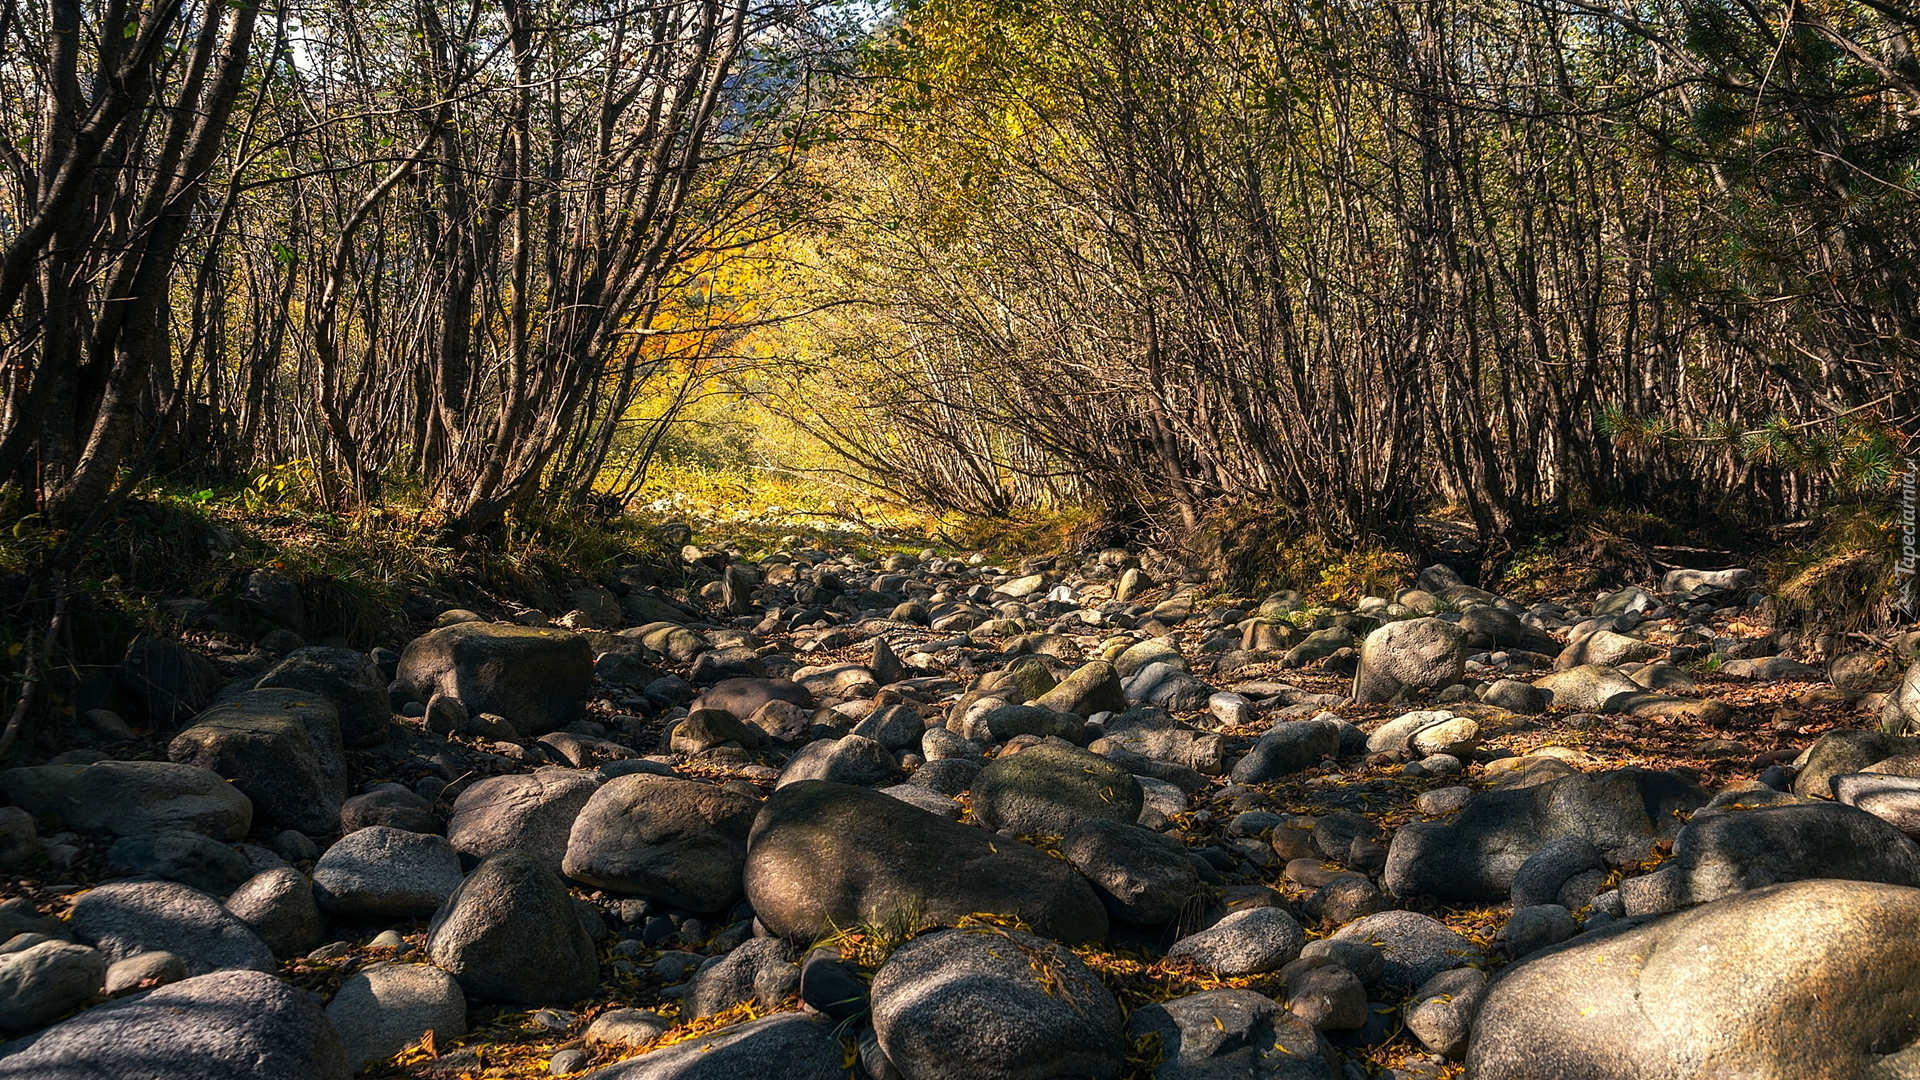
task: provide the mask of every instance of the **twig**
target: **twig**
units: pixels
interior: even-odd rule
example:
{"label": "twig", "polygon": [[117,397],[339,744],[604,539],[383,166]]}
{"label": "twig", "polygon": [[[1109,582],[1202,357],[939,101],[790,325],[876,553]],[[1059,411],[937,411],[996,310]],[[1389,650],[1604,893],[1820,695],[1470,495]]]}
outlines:
{"label": "twig", "polygon": [[4,730],[0,735],[0,761],[4,760],[16,741],[30,712],[45,666],[50,663],[54,644],[58,639],[64,618],[67,595],[63,572],[56,570],[51,573],[54,595],[54,607],[43,642],[36,649],[29,631],[21,687],[12,713]]}

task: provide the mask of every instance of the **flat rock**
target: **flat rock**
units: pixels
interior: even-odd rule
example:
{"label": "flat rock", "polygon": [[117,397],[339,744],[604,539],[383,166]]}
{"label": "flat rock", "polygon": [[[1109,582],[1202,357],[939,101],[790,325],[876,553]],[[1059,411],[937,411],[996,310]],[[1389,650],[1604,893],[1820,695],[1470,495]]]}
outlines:
{"label": "flat rock", "polygon": [[336,915],[354,918],[401,918],[431,916],[459,886],[463,877],[459,856],[447,839],[383,826],[370,826],[345,836],[328,848],[313,868],[313,890],[320,907]]}
{"label": "flat rock", "polygon": [[1045,743],[994,759],[974,779],[971,792],[975,817],[984,827],[1026,835],[1062,835],[1085,819],[1102,818],[1129,823],[1138,819],[1144,797],[1132,775],[1105,757],[1070,746]]}
{"label": "flat rock", "polygon": [[318,1005],[306,994],[265,973],[222,970],[84,1011],[77,1017],[9,1047],[10,1053],[0,1059],[0,1080],[279,1080],[346,1080],[352,1072],[337,1035]]}
{"label": "flat rock", "polygon": [[593,679],[593,652],[585,637],[571,632],[492,623],[465,622],[434,630],[410,642],[403,650],[392,691],[423,703],[440,693],[459,700],[471,716],[487,712],[505,717],[523,735],[538,736],[583,718],[584,703]]}
{"label": "flat rock", "polygon": [[83,893],[73,904],[70,925],[75,938],[99,948],[111,962],[152,950],[169,952],[181,958],[190,974],[197,976],[224,969],[275,970],[277,965],[270,949],[246,924],[223,908],[217,899],[189,886],[172,882],[145,881],[106,884]]}
{"label": "flat rock", "polygon": [[484,779],[456,797],[446,831],[449,840],[465,861],[474,862],[501,851],[518,851],[532,856],[557,873],[562,869],[574,821],[603,780],[598,771],[543,767],[529,774],[511,774]]}
{"label": "flat rock", "polygon": [[1252,990],[1229,988],[1202,992],[1137,1008],[1129,1018],[1125,1034],[1133,1041],[1158,1036],[1162,1062],[1153,1074],[1156,1080],[1327,1080],[1340,1074],[1332,1062],[1337,1059],[1331,1047],[1309,1023],[1292,1014],[1279,1003]]}
{"label": "flat rock", "polygon": [[140,836],[175,829],[199,832],[219,840],[238,840],[246,834],[253,820],[253,807],[248,797],[213,770],[193,765],[150,761],[103,761],[88,765],[50,765],[23,767],[0,772],[0,789],[16,804],[36,816],[55,814],[67,827],[82,831]]}
{"label": "flat rock", "polygon": [[1380,947],[1384,963],[1381,979],[1385,984],[1409,989],[1417,987],[1439,973],[1483,956],[1481,950],[1469,940],[1431,917],[1412,912],[1396,910],[1378,913],[1353,922],[1331,936],[1331,940],[1370,943]]}
{"label": "flat rock", "polygon": [[784,1013],[727,1027],[695,1039],[665,1047],[586,1074],[584,1080],[843,1080],[846,1076],[845,1051],[832,1026],[799,1013]]}
{"label": "flat rock", "polygon": [[810,780],[780,788],[762,806],[748,840],[745,886],[747,898],[769,932],[809,943],[842,928],[868,923],[885,926],[905,919],[939,927],[976,912],[1016,915],[1043,934],[1074,943],[1104,940],[1108,914],[1089,884],[1064,863],[1020,842],[954,823],[869,789]]}
{"label": "flat rock", "polygon": [[1254,907],[1231,913],[1211,927],[1178,940],[1167,951],[1167,957],[1189,959],[1219,975],[1230,977],[1258,974],[1276,970],[1298,957],[1305,942],[1304,932],[1298,923],[1284,911],[1275,907]]}

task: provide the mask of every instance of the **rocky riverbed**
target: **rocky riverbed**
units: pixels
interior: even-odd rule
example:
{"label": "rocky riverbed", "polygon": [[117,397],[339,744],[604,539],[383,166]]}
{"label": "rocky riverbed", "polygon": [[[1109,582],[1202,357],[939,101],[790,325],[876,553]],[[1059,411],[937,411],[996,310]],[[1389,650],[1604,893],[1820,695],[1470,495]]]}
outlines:
{"label": "rocky riverbed", "polygon": [[668,590],[642,565],[483,616],[449,609],[415,639],[365,653],[300,638],[297,587],[266,569],[249,581],[249,625],[188,603],[181,638],[142,638],[68,727],[77,750],[1,772],[0,1078],[306,1078],[578,1075],[635,1080],[1329,1077],[1920,1077],[1920,736],[1917,642],[1819,655],[1768,626],[1764,587],[1747,570],[1681,571],[1602,595],[1502,598],[1435,565],[1410,588],[1339,610],[1155,579],[1124,551],[1019,564],[898,554],[877,561],[801,548],[753,562],[688,547],[691,590]]}

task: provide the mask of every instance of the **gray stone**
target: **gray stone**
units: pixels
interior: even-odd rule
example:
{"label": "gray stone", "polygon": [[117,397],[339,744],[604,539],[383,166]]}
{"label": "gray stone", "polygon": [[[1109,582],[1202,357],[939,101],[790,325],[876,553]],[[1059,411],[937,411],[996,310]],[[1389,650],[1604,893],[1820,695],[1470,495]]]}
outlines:
{"label": "gray stone", "polygon": [[898,702],[877,707],[859,722],[849,733],[871,739],[893,752],[919,748],[927,724],[920,711],[910,704]]}
{"label": "gray stone", "polygon": [[723,1028],[702,1037],[661,1048],[587,1074],[585,1080],[845,1080],[844,1050],[832,1027],[799,1013],[784,1013]]}
{"label": "gray stone", "polygon": [[351,1072],[338,1038],[319,1006],[307,995],[265,973],[223,970],[95,1008],[9,1048],[12,1052],[0,1059],[0,1080],[281,1080],[347,1080]]}
{"label": "gray stone", "polygon": [[1559,903],[1562,888],[1575,876],[1590,871],[1607,869],[1604,854],[1582,836],[1568,836],[1545,844],[1526,859],[1515,873],[1510,891],[1515,908]]}
{"label": "gray stone", "polygon": [[849,734],[838,739],[817,741],[804,746],[791,757],[775,785],[781,787],[803,781],[821,781],[858,785],[878,785],[894,780],[900,774],[898,759],[879,742],[859,735]]}
{"label": "gray stone", "polygon": [[1912,1076],[1916,1053],[1911,1016],[1920,1013],[1920,955],[1911,944],[1920,931],[1920,890],[1882,884],[1821,880],[1758,889],[1645,924],[1622,923],[1510,966],[1490,988],[1475,1023],[1466,1067],[1475,1080],[1534,1080],[1541,1077],[1683,1079],[1736,1076],[1765,1080]]}
{"label": "gray stone", "polygon": [[1384,976],[1385,959],[1381,948],[1371,943],[1355,941],[1338,941],[1325,938],[1319,938],[1309,942],[1302,948],[1301,959],[1324,958],[1349,970],[1365,985],[1374,985]]}
{"label": "gray stone", "polygon": [[1283,999],[1289,1012],[1310,1024],[1317,1030],[1348,1031],[1364,1028],[1369,1018],[1369,1003],[1365,987],[1357,974],[1330,959],[1302,957],[1286,965],[1279,973]]}
{"label": "gray stone", "polygon": [[216,772],[198,766],[152,761],[103,761],[88,765],[49,765],[17,768],[0,772],[0,788],[15,803],[36,816],[56,814],[67,827],[83,831],[135,836],[176,829],[198,832],[224,841],[243,838],[252,823],[253,809],[248,798]]}
{"label": "gray stone", "polygon": [[[1778,883],[1821,878],[1920,886],[1920,846],[1886,821],[1854,808],[1835,803],[1800,803],[1698,813],[1675,840],[1672,857],[1646,878],[1621,883],[1630,914],[1654,913],[1675,906],[1701,903]],[[1628,882],[1636,891],[1628,895]]]}
{"label": "gray stone", "polygon": [[1910,837],[1920,837],[1920,777],[1901,776],[1865,772],[1834,775],[1830,781],[1836,800],[1879,817]]}
{"label": "gray stone", "polygon": [[754,677],[740,677],[722,680],[706,690],[690,704],[690,710],[716,709],[728,712],[739,718],[753,718],[768,702],[783,701],[805,710],[811,710],[815,704],[812,694],[803,687],[787,679],[774,679]]}
{"label": "gray stone", "polygon": [[1180,712],[1204,710],[1216,689],[1197,679],[1181,667],[1165,663],[1152,663],[1141,669],[1123,682],[1123,689],[1129,701],[1137,705],[1155,707]]}
{"label": "gray stone", "polygon": [[1600,713],[1608,711],[1608,702],[1623,694],[1639,694],[1645,692],[1641,686],[1615,668],[1604,665],[1587,664],[1557,671],[1536,681],[1531,685],[1551,692],[1553,707],[1567,711]]}
{"label": "gray stone", "polygon": [[105,992],[110,996],[117,996],[131,990],[150,989],[184,980],[188,975],[185,963],[174,954],[162,951],[155,951],[137,954],[114,962],[107,967],[105,979]]}
{"label": "gray stone", "polygon": [[1255,907],[1233,912],[1208,929],[1180,938],[1167,951],[1167,958],[1187,958],[1219,975],[1231,977],[1256,974],[1276,970],[1298,957],[1305,941],[1303,930],[1290,915],[1277,907]]}
{"label": "gray stone", "polygon": [[250,876],[250,867],[246,858],[231,847],[198,833],[175,830],[150,835],[122,837],[108,850],[108,865],[122,874],[145,874],[183,883],[210,894],[224,895],[236,888]]}
{"label": "gray stone", "polygon": [[452,976],[432,965],[380,963],[353,973],[342,985],[325,1011],[344,1046],[349,1064],[356,1069],[383,1060],[419,1043],[428,1032],[438,1040],[453,1040],[467,1034],[466,998]]}
{"label": "gray stone", "polygon": [[1365,917],[1332,934],[1332,941],[1349,941],[1375,944],[1381,949],[1384,965],[1381,981],[1386,985],[1403,988],[1417,987],[1442,971],[1482,957],[1481,950],[1469,940],[1431,917],[1408,911],[1388,911]]}
{"label": "gray stone", "polygon": [[950,925],[971,912],[1017,915],[1042,934],[1075,943],[1103,940],[1107,930],[1107,912],[1089,884],[1066,865],[1028,845],[945,820],[869,789],[809,780],[781,788],[761,807],[749,839],[744,888],[755,913],[771,933],[809,943],[847,926],[908,924]]}
{"label": "gray stone", "polygon": [[440,692],[459,699],[471,714],[492,713],[504,716],[524,735],[535,736],[556,730],[583,717],[584,703],[593,679],[593,653],[585,637],[572,633],[499,624],[466,622],[438,629],[410,642],[403,651],[392,692],[423,702]]}
{"label": "gray stone", "polygon": [[1336,725],[1318,720],[1278,722],[1259,738],[1250,749],[1231,769],[1230,778],[1237,784],[1265,782],[1296,773],[1319,763],[1322,759],[1336,756],[1339,750],[1340,730]]}
{"label": "gray stone", "polygon": [[1572,639],[1555,659],[1555,669],[1564,670],[1589,665],[1617,668],[1623,665],[1649,660],[1660,654],[1661,648],[1649,642],[1610,630],[1601,629]]}
{"label": "gray stone", "polygon": [[1176,721],[1160,709],[1135,709],[1110,717],[1104,724],[1104,741],[1148,758],[1187,767],[1208,775],[1219,775],[1225,771],[1226,742],[1219,734],[1202,731]]}
{"label": "gray stone", "polygon": [[1097,817],[1131,824],[1139,817],[1143,795],[1132,775],[1104,757],[1070,746],[1041,744],[992,760],[974,779],[971,790],[975,817],[985,828],[1023,835],[1062,835],[1079,823]]}
{"label": "gray stone", "polygon": [[1657,841],[1673,838],[1681,825],[1674,812],[1687,812],[1705,804],[1707,793],[1676,775],[1630,768],[1596,773],[1578,773],[1542,783],[1487,792],[1473,799],[1458,815],[1446,821],[1410,823],[1393,836],[1383,881],[1390,893],[1401,898],[1428,895],[1445,900],[1497,900],[1507,895],[1522,863],[1547,843],[1570,835],[1587,838],[1613,866],[1630,866],[1648,857]]}
{"label": "gray stone", "polygon": [[700,965],[687,986],[681,1013],[688,1018],[712,1015],[754,1000],[769,1011],[798,991],[800,975],[795,947],[777,938],[753,938],[725,955],[710,958]]}
{"label": "gray stone", "polygon": [[670,907],[702,912],[722,911],[741,899],[747,837],[760,804],[755,800],[718,786],[683,779],[639,774],[615,778],[596,791],[573,823],[562,871],[570,878],[623,895],[640,895]]}
{"label": "gray stone", "polygon": [[108,960],[97,949],[58,940],[46,940],[22,949],[0,953],[0,1032],[19,1034],[40,1029],[85,1002],[97,992],[104,982]]}
{"label": "gray stone", "polygon": [[618,1008],[601,1013],[587,1028],[584,1037],[590,1045],[634,1049],[651,1043],[673,1026],[671,1022],[652,1012],[629,1008]]}
{"label": "gray stone", "polygon": [[731,744],[750,749],[762,746],[766,741],[766,735],[760,728],[747,724],[728,711],[703,708],[692,712],[675,726],[669,744],[674,753],[698,754],[719,746]]}
{"label": "gray stone", "polygon": [[362,794],[350,797],[343,803],[341,813],[341,829],[343,833],[350,833],[369,826],[378,825],[427,834],[440,834],[445,825],[434,812],[430,802],[405,786],[395,783],[384,783]]}
{"label": "gray stone", "polygon": [[1823,798],[1832,795],[1831,781],[1834,776],[1861,771],[1896,754],[1913,752],[1920,741],[1892,736],[1876,731],[1854,730],[1835,730],[1822,735],[1804,754],[1792,786],[1793,792],[1798,795]]}
{"label": "gray stone", "polygon": [[1113,920],[1143,926],[1161,925],[1178,917],[1199,891],[1199,878],[1183,844],[1177,840],[1134,825],[1103,819],[1089,819],[1071,828],[1063,837],[1059,848],[1069,863],[1092,883]]}
{"label": "gray stone", "polygon": [[279,867],[259,873],[240,886],[226,901],[226,910],[243,921],[282,959],[305,954],[321,942],[322,919],[311,885],[305,876],[292,867]]}
{"label": "gray stone", "polygon": [[175,762],[207,768],[229,779],[250,800],[263,824],[322,835],[339,829],[341,804],[346,796],[346,773],[336,711],[325,698],[310,692],[282,689],[249,691],[198,715],[191,726],[170,741],[167,754]]}
{"label": "gray stone", "polygon": [[1290,1013],[1277,1002],[1249,989],[1223,989],[1206,991],[1139,1008],[1129,1017],[1126,1034],[1135,1041],[1157,1036],[1162,1061],[1152,1074],[1155,1080],[1331,1080],[1339,1075],[1334,1051],[1309,1023]]}
{"label": "gray stone", "polygon": [[453,805],[447,829],[448,840],[465,859],[475,861],[500,851],[519,851],[532,856],[557,873],[561,868],[570,839],[573,822],[602,782],[598,772],[556,768],[540,768],[530,774],[502,775],[482,780],[459,794]]}
{"label": "gray stone", "polygon": [[224,909],[214,897],[179,883],[146,881],[102,885],[82,894],[73,906],[70,924],[74,937],[98,948],[114,961],[147,951],[167,951],[181,958],[190,973],[197,976],[228,968],[273,971],[276,966],[271,950],[245,923]]}
{"label": "gray stone", "polygon": [[1568,909],[1555,902],[1537,905],[1517,907],[1510,917],[1505,929],[1509,954],[1512,959],[1518,960],[1542,948],[1562,942],[1578,933],[1579,927]]}
{"label": "gray stone", "polygon": [[368,656],[350,649],[314,646],[295,650],[270,669],[256,684],[257,689],[281,688],[325,696],[337,711],[338,736],[347,746],[364,747],[380,745],[388,736],[391,712],[386,680]]}
{"label": "gray stone", "polygon": [[459,856],[444,838],[380,826],[372,826],[347,835],[328,848],[315,865],[312,882],[316,900],[327,912],[349,918],[426,916],[434,913],[462,882]]}
{"label": "gray stone", "polygon": [[1353,696],[1358,703],[1389,702],[1409,691],[1438,689],[1461,681],[1466,653],[1465,635],[1452,624],[1432,617],[1390,623],[1370,632],[1361,647],[1360,667],[1355,677]]}
{"label": "gray stone", "polygon": [[597,952],[560,878],[534,857],[512,851],[495,854],[483,860],[436,913],[430,926],[427,948],[432,961],[452,974],[471,998],[517,1006],[566,1005],[590,995],[600,982]]}
{"label": "gray stone", "polygon": [[1474,1017],[1485,996],[1488,983],[1487,973],[1474,968],[1460,967],[1437,974],[1420,986],[1408,1001],[1405,1010],[1405,1022],[1408,1030],[1431,1052],[1456,1060],[1466,1055]]}
{"label": "gray stone", "polygon": [[873,1023],[881,1048],[902,1073],[917,1080],[973,1080],[988,1076],[1006,1080],[1118,1079],[1126,1050],[1120,1008],[1110,992],[1070,951],[1051,941],[1015,930],[980,927],[936,932],[913,939],[895,950],[876,972],[871,989]]}

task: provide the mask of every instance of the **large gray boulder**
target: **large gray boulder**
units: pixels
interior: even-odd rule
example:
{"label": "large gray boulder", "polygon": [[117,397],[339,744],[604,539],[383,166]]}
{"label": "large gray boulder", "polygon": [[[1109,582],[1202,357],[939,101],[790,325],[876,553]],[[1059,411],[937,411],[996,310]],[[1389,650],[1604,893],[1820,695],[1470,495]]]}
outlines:
{"label": "large gray boulder", "polygon": [[1850,1080],[1920,1076],[1920,1052],[1912,1019],[1920,1009],[1920,890],[1877,883],[1813,880],[1758,889],[1648,923],[1626,923],[1535,955],[1510,967],[1491,985],[1473,1028],[1466,1068],[1478,1080],[1532,1080],[1549,1076],[1566,1080]]}
{"label": "large gray boulder", "polygon": [[583,1080],[844,1080],[847,1074],[842,1045],[833,1026],[801,1013],[782,1013],[720,1029],[704,1036],[652,1051],[586,1074]]}
{"label": "large gray boulder", "polygon": [[354,973],[342,985],[325,1011],[345,1048],[348,1061],[355,1069],[390,1057],[419,1042],[429,1032],[439,1040],[453,1040],[467,1033],[466,998],[455,980],[447,972],[428,964],[380,963]]}
{"label": "large gray boulder", "polygon": [[248,691],[201,714],[168,745],[171,760],[210,769],[229,779],[249,798],[263,823],[323,836],[339,829],[341,805],[349,789],[337,711],[331,703],[315,692],[284,689]]}
{"label": "large gray boulder", "polygon": [[975,818],[987,828],[1023,835],[1062,835],[1082,821],[1098,818],[1130,823],[1138,819],[1143,800],[1141,788],[1131,774],[1107,758],[1075,747],[1045,742],[993,760],[974,778],[971,790]]}
{"label": "large gray boulder", "polygon": [[1392,839],[1383,879],[1389,893],[1404,898],[1426,895],[1449,901],[1499,900],[1505,898],[1522,863],[1552,840],[1577,836],[1592,842],[1615,868],[1645,860],[1659,841],[1673,838],[1681,826],[1675,812],[1689,812],[1705,804],[1709,796],[1689,781],[1671,773],[1629,768],[1595,773],[1579,773],[1531,786],[1490,791],[1477,796],[1457,815],[1445,821],[1410,823]]}
{"label": "large gray boulder", "polygon": [[174,882],[140,881],[102,885],[82,894],[74,903],[69,926],[77,939],[101,950],[111,962],[145,952],[169,952],[181,958],[191,976],[227,969],[274,971],[277,965],[270,948],[243,922],[224,908],[217,899],[188,886]]}
{"label": "large gray boulder", "polygon": [[446,836],[463,858],[473,862],[500,851],[520,851],[537,859],[557,873],[561,870],[574,821],[603,781],[598,771],[552,767],[537,769],[530,774],[510,774],[481,780],[455,798]]}
{"label": "large gray boulder", "polygon": [[177,829],[198,832],[223,841],[245,837],[253,819],[253,807],[247,796],[214,771],[194,765],[147,761],[105,761],[87,765],[48,765],[17,768],[0,772],[0,788],[13,802],[36,816],[55,815],[69,828],[92,832],[108,832],[118,835],[143,835]]}
{"label": "large gray boulder", "polygon": [[755,800],[712,784],[645,774],[635,774],[614,778],[595,792],[573,823],[563,868],[567,877],[620,894],[642,896],[670,907],[702,912],[724,911],[740,899],[748,835],[760,804]]}
{"label": "large gray boulder", "polygon": [[917,1080],[1089,1080],[1113,1080],[1121,1075],[1126,1049],[1121,1011],[1111,993],[1073,953],[1051,941],[1015,930],[982,927],[937,932],[918,937],[895,950],[876,972],[871,987],[873,1023],[882,1050],[901,1072]]}
{"label": "large gray boulder", "polygon": [[1886,821],[1850,806],[1825,802],[1803,802],[1738,809],[1719,808],[1698,813],[1673,842],[1673,856],[1651,874],[1621,883],[1629,913],[1656,913],[1778,883],[1821,878],[1875,882],[1920,888],[1920,846]]}
{"label": "large gray boulder", "polygon": [[1231,988],[1205,991],[1136,1009],[1129,1018],[1126,1033],[1133,1041],[1157,1036],[1162,1060],[1153,1073],[1155,1080],[1335,1080],[1341,1075],[1337,1055],[1311,1024],[1289,1012],[1281,1003],[1251,990]]}
{"label": "large gray boulder", "polygon": [[426,949],[433,962],[453,975],[471,998],[522,1007],[570,1004],[591,994],[599,983],[598,955],[562,881],[542,863],[527,854],[507,851],[484,858],[433,917]]}
{"label": "large gray boulder", "polygon": [[313,645],[290,652],[255,683],[257,689],[282,688],[327,697],[338,713],[338,736],[346,745],[357,747],[376,746],[386,741],[392,716],[386,681],[369,656],[351,649]]}
{"label": "large gray boulder", "polygon": [[1358,703],[1389,702],[1410,691],[1439,689],[1461,681],[1466,653],[1466,635],[1452,624],[1433,617],[1393,622],[1372,631],[1362,642],[1360,665],[1355,677],[1353,696]]}
{"label": "large gray boulder", "polygon": [[1185,846],[1176,839],[1135,825],[1104,819],[1089,819],[1071,828],[1063,837],[1059,849],[1068,862],[1092,883],[1113,920],[1143,926],[1159,925],[1175,920],[1200,891],[1199,877]]}
{"label": "large gray boulder", "polygon": [[472,716],[487,712],[507,718],[522,735],[535,736],[553,731],[582,718],[585,700],[593,679],[593,652],[586,638],[576,633],[491,623],[465,622],[431,631],[409,643],[403,651],[392,691],[424,703],[437,693],[458,699]]}
{"label": "large gray boulder", "polygon": [[333,1027],[312,998],[270,975],[253,971],[224,971],[191,979],[85,1011],[74,1018],[9,1047],[10,1053],[0,1059],[0,1080],[270,1080],[347,1080],[352,1071]]}
{"label": "large gray boulder", "polygon": [[1088,883],[1065,864],[1025,844],[947,820],[873,790],[810,780],[780,788],[762,806],[748,839],[744,889],[758,917],[771,933],[809,943],[837,930],[866,923],[949,926],[970,913],[1016,915],[1047,936],[1074,943],[1101,941],[1107,933],[1107,912]]}
{"label": "large gray boulder", "polygon": [[460,858],[446,838],[382,826],[370,826],[341,838],[327,849],[314,867],[312,885],[318,905],[335,915],[352,918],[402,918],[431,916],[462,883]]}

